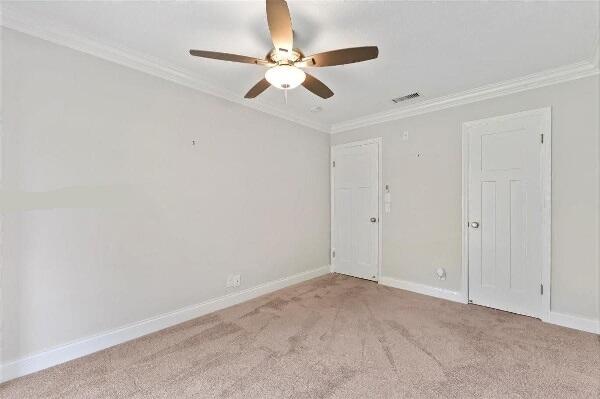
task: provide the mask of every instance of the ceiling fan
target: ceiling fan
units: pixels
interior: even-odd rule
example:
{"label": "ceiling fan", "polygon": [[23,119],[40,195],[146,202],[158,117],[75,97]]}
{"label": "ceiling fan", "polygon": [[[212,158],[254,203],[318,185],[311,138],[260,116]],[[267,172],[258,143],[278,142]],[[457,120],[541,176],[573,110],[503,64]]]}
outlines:
{"label": "ceiling fan", "polygon": [[256,84],[246,93],[245,98],[254,98],[263,92],[271,85],[277,88],[287,90],[301,85],[313,93],[325,99],[330,98],[334,93],[322,81],[300,69],[306,67],[324,67],[354,63],[378,58],[378,47],[372,46],[346,48],[305,56],[301,50],[293,47],[293,33],[290,14],[286,0],[266,0],[266,12],[269,29],[274,47],[263,59],[233,54],[200,50],[190,50],[190,55],[206,58],[259,65],[270,68],[265,72],[265,77]]}

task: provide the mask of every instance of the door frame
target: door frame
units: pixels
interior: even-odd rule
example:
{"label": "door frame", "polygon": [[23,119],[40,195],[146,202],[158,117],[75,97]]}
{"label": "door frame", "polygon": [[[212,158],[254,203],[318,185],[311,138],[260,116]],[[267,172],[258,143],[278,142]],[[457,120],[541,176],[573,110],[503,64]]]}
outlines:
{"label": "door frame", "polygon": [[334,186],[335,178],[333,162],[334,162],[334,153],[335,149],[350,147],[368,144],[377,144],[378,164],[378,224],[378,248],[377,277],[377,282],[381,281],[382,263],[382,217],[383,213],[382,209],[383,187],[382,158],[382,137],[378,137],[369,139],[334,145],[330,147],[330,224],[330,272],[335,273],[335,267],[333,257],[334,229],[334,217],[335,213],[334,205],[335,201],[334,194]]}
{"label": "door frame", "polygon": [[543,134],[543,143],[541,144],[540,173],[542,200],[542,262],[541,283],[543,287],[542,303],[539,316],[541,320],[547,321],[549,317],[551,302],[551,174],[551,106],[527,111],[466,122],[462,123],[462,249],[462,281],[460,294],[464,303],[469,303],[469,265],[468,258],[469,252],[468,217],[469,213],[468,204],[469,169],[469,142],[468,131],[470,127],[528,116],[540,116],[543,122],[540,134]]}

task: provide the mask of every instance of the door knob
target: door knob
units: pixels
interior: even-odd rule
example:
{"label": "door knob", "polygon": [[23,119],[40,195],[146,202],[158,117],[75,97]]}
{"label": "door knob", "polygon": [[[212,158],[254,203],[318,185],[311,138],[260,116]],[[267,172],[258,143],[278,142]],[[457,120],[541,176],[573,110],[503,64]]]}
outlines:
{"label": "door knob", "polygon": [[375,217],[371,217],[370,220],[372,223],[376,223],[377,222],[377,218]]}
{"label": "door knob", "polygon": [[470,226],[473,228],[479,228],[479,222],[472,222],[471,221]]}

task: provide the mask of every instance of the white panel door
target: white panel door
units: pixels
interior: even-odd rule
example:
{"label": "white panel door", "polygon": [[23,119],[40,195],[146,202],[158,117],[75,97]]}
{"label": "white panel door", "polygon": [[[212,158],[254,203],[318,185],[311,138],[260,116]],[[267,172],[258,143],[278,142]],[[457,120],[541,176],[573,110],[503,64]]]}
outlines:
{"label": "white panel door", "polygon": [[379,202],[379,142],[367,142],[365,143],[347,144],[334,147],[332,153],[335,165],[332,169],[333,191],[333,208],[332,261],[335,272],[371,280],[377,280],[378,276],[379,248]]}
{"label": "white panel door", "polygon": [[513,117],[495,118],[466,127],[469,143],[468,215],[469,219],[468,243],[469,247],[469,298],[473,303],[521,314],[537,317],[541,315],[542,251],[542,219],[543,205],[541,171],[542,137],[544,118],[538,113],[522,113]]}

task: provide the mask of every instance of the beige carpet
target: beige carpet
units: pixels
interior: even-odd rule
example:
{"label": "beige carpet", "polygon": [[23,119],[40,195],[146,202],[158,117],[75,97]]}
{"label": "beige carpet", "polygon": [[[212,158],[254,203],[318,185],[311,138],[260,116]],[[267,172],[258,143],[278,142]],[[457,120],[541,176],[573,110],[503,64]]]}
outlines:
{"label": "beige carpet", "polygon": [[366,281],[338,275],[328,275],[257,299],[32,375],[0,385],[0,398],[411,398],[498,398],[600,398],[600,336],[546,324],[534,319],[472,305],[463,305],[382,286]]}

